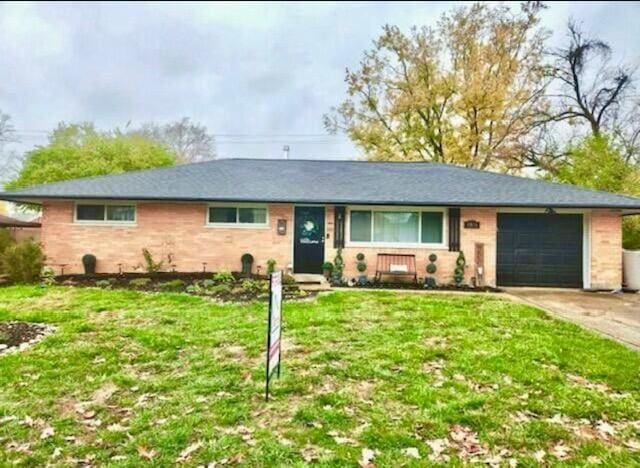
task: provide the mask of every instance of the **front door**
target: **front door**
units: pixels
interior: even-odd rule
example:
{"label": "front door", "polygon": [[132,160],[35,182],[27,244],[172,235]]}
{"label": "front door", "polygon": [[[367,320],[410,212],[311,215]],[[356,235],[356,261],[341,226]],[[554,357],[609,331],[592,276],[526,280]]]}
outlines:
{"label": "front door", "polygon": [[325,212],[324,207],[306,206],[295,206],[294,239],[294,273],[321,273],[324,259],[324,228]]}

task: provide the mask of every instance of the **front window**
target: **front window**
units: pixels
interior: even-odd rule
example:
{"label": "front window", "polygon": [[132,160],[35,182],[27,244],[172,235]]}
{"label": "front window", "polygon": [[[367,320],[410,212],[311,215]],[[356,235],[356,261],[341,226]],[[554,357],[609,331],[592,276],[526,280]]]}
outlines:
{"label": "front window", "polygon": [[267,208],[255,206],[250,207],[244,206],[210,206],[208,214],[208,223],[212,225],[267,226]]}
{"label": "front window", "polygon": [[75,218],[76,222],[107,223],[135,223],[136,205],[124,204],[108,204],[86,203],[80,203],[76,205]]}
{"label": "front window", "polygon": [[415,245],[420,244],[439,246],[443,244],[444,232],[444,212],[440,210],[436,211],[432,210],[426,211],[415,209],[398,210],[374,209],[352,209],[350,213],[350,241],[354,243],[395,244],[411,244]]}

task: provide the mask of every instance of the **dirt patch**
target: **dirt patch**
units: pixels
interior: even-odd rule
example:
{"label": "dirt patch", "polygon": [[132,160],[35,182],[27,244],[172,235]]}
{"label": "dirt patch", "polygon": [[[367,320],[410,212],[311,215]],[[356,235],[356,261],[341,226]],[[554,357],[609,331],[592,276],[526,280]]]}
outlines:
{"label": "dirt patch", "polygon": [[0,322],[0,354],[16,349],[24,349],[38,342],[45,336],[55,331],[54,327],[48,325],[24,322]]}

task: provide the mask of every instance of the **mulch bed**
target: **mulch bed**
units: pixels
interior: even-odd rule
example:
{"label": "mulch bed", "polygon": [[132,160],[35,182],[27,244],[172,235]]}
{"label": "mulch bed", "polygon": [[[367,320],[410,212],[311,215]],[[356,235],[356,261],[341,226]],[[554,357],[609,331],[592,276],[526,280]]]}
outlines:
{"label": "mulch bed", "polygon": [[468,292],[474,293],[487,292],[492,292],[496,293],[503,292],[502,289],[489,286],[482,286],[474,287],[465,284],[458,286],[451,284],[447,284],[437,285],[433,287],[425,287],[423,283],[408,283],[410,282],[392,283],[383,282],[381,283],[372,283],[370,282],[364,285],[358,284],[352,286],[344,285],[340,286],[349,289],[375,289],[377,290],[392,289],[430,291],[445,291]]}
{"label": "mulch bed", "polygon": [[54,327],[48,325],[24,322],[0,322],[0,354],[17,348],[24,349],[30,345],[35,344],[47,335],[55,331]]}

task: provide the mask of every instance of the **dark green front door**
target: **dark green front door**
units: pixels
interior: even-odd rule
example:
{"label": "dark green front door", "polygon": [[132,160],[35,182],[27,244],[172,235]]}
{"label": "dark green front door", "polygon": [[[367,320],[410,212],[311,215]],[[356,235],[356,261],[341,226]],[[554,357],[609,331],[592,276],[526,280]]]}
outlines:
{"label": "dark green front door", "polygon": [[294,238],[294,273],[321,273],[324,256],[324,226],[325,212],[324,207],[309,207],[300,206],[295,207]]}

